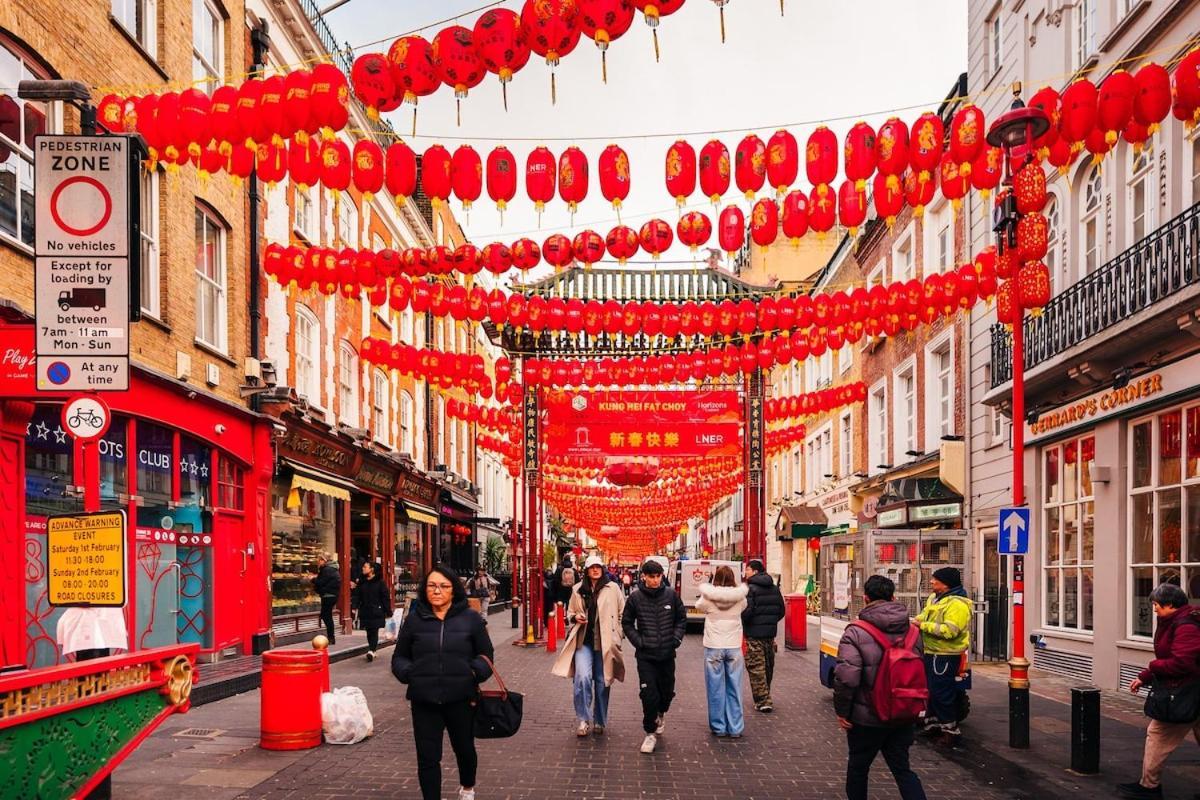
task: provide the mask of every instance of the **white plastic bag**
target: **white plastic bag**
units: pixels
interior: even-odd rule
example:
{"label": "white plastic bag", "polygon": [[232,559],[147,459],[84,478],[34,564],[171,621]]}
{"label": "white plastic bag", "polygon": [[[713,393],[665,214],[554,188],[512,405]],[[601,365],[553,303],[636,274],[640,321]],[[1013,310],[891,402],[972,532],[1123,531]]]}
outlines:
{"label": "white plastic bag", "polygon": [[331,692],[323,693],[321,698],[322,718],[325,741],[331,744],[356,744],[373,734],[373,719],[362,691],[356,687],[341,687]]}
{"label": "white plastic bag", "polygon": [[391,618],[385,623],[385,636],[389,639],[396,639],[402,623],[404,611],[401,607],[394,610]]}

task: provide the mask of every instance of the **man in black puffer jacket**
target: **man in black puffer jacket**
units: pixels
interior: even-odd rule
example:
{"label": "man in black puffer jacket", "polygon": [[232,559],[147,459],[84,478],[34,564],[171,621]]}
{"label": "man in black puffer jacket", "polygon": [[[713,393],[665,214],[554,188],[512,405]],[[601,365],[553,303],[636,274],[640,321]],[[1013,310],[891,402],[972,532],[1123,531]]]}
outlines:
{"label": "man in black puffer jacket", "polygon": [[741,615],[746,643],[746,665],[756,709],[764,714],[773,711],[770,689],[773,678],[778,623],[786,615],[781,593],[761,561],[752,559],[747,564],[744,576],[748,584],[747,606]]}
{"label": "man in black puffer jacket", "polygon": [[657,561],[648,560],[643,564],[639,588],[628,597],[622,616],[622,625],[625,636],[634,646],[638,671],[643,712],[643,726],[646,736],[641,747],[642,753],[653,753],[658,737],[665,729],[665,717],[674,696],[675,678],[675,652],[682,645],[686,626],[686,614],[682,601],[676,592],[665,584],[662,566]]}

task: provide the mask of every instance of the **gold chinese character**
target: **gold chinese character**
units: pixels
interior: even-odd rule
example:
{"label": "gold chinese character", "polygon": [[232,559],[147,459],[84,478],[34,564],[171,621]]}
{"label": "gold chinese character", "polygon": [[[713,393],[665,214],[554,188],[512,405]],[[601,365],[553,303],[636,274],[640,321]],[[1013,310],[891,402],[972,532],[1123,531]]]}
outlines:
{"label": "gold chinese character", "polygon": [[625,434],[617,432],[612,432],[609,436],[609,445],[612,447],[617,447],[624,446],[625,442]]}
{"label": "gold chinese character", "polygon": [[665,438],[664,442],[666,447],[678,447],[680,442],[678,432],[665,432]]}
{"label": "gold chinese character", "polygon": [[631,447],[641,447],[643,440],[643,435],[639,432],[631,432],[628,437],[629,443]]}
{"label": "gold chinese character", "polygon": [[656,432],[651,432],[647,434],[647,445],[650,447],[660,447],[662,443],[662,436]]}

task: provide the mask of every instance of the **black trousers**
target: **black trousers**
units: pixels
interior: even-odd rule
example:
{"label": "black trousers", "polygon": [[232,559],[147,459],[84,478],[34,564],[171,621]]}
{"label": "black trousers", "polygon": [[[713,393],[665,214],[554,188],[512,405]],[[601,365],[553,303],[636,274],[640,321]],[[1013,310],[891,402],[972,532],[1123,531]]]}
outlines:
{"label": "black trousers", "polygon": [[676,660],[673,652],[669,657],[662,659],[651,659],[638,655],[636,659],[643,713],[643,728],[646,733],[653,733],[656,729],[656,720],[657,716],[668,712],[675,693],[675,676]]}
{"label": "black trousers", "polygon": [[333,616],[333,610],[336,604],[337,600],[336,596],[322,596],[321,603],[320,620],[325,627],[330,644],[334,644],[336,640]]}
{"label": "black trousers", "polygon": [[474,708],[468,701],[446,704],[432,704],[413,701],[411,705],[414,740],[417,754],[418,774],[423,800],[441,800],[441,763],[443,748],[443,732],[448,733],[457,762],[461,785],[469,788],[475,785],[478,760],[473,735]]}
{"label": "black trousers", "polygon": [[902,800],[927,800],[919,777],[910,769],[909,750],[914,740],[914,727],[910,725],[902,727],[872,727],[855,724],[847,733],[849,753],[847,765],[846,792],[848,800],[867,800],[870,768],[877,755],[881,752],[896,782]]}
{"label": "black trousers", "polygon": [[377,650],[379,638],[379,629],[373,621],[369,623],[364,623],[364,629],[366,633],[369,651],[373,652]]}

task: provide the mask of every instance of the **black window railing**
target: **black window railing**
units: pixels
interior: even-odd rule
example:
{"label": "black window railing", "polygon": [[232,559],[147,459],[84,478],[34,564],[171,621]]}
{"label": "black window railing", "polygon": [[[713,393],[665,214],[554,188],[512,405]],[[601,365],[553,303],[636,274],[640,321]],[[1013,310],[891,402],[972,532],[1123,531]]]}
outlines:
{"label": "black window railing", "polygon": [[[1200,281],[1200,207],[1197,203],[1101,267],[1051,299],[1039,316],[1025,316],[1023,320],[1024,348],[1024,365],[1027,370],[1050,359]],[[991,328],[991,388],[999,387],[1012,379],[1011,332],[998,323]]]}

